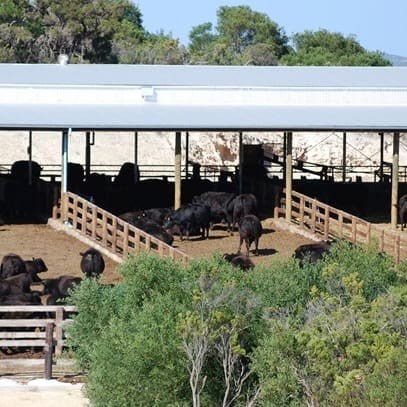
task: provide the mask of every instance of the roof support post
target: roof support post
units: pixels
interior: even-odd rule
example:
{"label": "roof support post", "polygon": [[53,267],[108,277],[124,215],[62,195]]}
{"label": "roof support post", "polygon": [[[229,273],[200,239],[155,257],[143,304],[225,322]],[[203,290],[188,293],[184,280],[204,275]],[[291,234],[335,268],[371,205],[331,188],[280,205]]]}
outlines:
{"label": "roof support post", "polygon": [[87,180],[89,176],[91,171],[91,139],[90,141],[91,134],[88,130],[86,133],[86,137],[85,156],[85,176]]}
{"label": "roof support post", "polygon": [[138,160],[138,133],[136,130],[134,133],[134,183],[136,184],[139,180]]}
{"label": "roof support post", "polygon": [[181,132],[177,131],[175,135],[175,166],[174,170],[175,174],[175,179],[174,188],[175,186],[174,195],[174,209],[176,210],[181,207]]}
{"label": "roof support post", "polygon": [[343,134],[343,139],[342,164],[342,182],[345,183],[346,181],[346,157],[347,153],[346,149],[347,145],[347,135],[345,131]]}
{"label": "roof support post", "polygon": [[286,200],[286,213],[285,217],[288,222],[290,222],[292,217],[291,210],[292,212],[292,174],[293,176],[292,169],[292,132],[286,132],[286,144],[285,167],[285,178]]}
{"label": "roof support post", "polygon": [[399,164],[399,133],[395,132],[393,136],[393,153],[392,170],[391,203],[391,227],[393,230],[397,230],[397,224],[398,202],[398,186]]}
{"label": "roof support post", "polygon": [[242,194],[243,192],[243,167],[244,163],[243,144],[243,133],[241,132],[239,132],[239,194]]}
{"label": "roof support post", "polygon": [[61,177],[61,214],[62,222],[67,222],[67,209],[65,206],[65,201],[62,196],[67,193],[68,185],[68,153],[69,137],[72,133],[72,129],[70,128],[62,131],[62,154]]}
{"label": "roof support post", "polygon": [[29,130],[29,138],[28,153],[29,162],[28,169],[28,182],[31,187],[32,183],[32,143],[32,130]]}
{"label": "roof support post", "polygon": [[189,139],[189,132],[186,132],[185,143],[185,174],[186,172],[185,178],[188,179],[189,177]]}
{"label": "roof support post", "polygon": [[384,182],[384,133],[382,132],[379,133],[380,139],[380,158],[379,177],[379,182]]}

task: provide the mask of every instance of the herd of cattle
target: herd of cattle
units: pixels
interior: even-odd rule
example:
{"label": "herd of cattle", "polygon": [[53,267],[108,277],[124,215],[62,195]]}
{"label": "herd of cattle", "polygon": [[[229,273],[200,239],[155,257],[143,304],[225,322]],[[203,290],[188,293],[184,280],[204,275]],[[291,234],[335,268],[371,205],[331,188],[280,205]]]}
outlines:
{"label": "herd of cattle", "polygon": [[173,235],[179,235],[182,241],[185,237],[188,241],[191,236],[199,236],[203,239],[207,239],[214,224],[226,221],[227,227],[227,232],[232,235],[237,226],[240,239],[236,255],[240,254],[241,246],[245,242],[246,256],[249,256],[249,248],[254,242],[255,254],[258,254],[258,244],[263,231],[261,223],[258,217],[258,207],[256,197],[252,194],[243,194],[237,195],[233,193],[209,191],[193,197],[192,202],[186,204],[176,210],[169,208],[153,208],[140,211],[129,212],[119,215],[120,218],[171,246],[174,239]]}
{"label": "herd of cattle", "polygon": [[[18,254],[10,253],[3,257],[0,267],[0,305],[42,305],[40,304],[53,305],[63,303],[71,288],[82,281],[82,278],[67,275],[63,275],[56,278],[41,279],[40,274],[46,272],[48,269],[42,258],[34,258],[31,260],[23,260]],[[105,263],[102,255],[95,249],[91,248],[81,254],[80,267],[84,275],[89,278],[94,278],[102,274],[105,267]]]}

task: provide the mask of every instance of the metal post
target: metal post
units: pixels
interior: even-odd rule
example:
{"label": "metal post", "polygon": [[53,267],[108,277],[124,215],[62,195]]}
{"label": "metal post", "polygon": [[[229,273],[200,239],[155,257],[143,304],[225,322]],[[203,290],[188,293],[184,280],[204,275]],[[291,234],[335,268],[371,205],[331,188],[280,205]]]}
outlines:
{"label": "metal post", "polygon": [[134,183],[136,184],[139,180],[138,161],[138,131],[134,132]]}
{"label": "metal post", "polygon": [[379,174],[380,180],[378,181],[383,182],[384,180],[384,133],[382,132],[379,133],[380,137],[380,165]]}
{"label": "metal post", "polygon": [[174,170],[175,174],[174,206],[175,211],[181,207],[181,132],[177,131],[175,136],[175,166]]}
{"label": "metal post", "polygon": [[69,136],[73,130],[69,129],[68,130],[64,130],[62,134],[62,163],[61,184],[61,194],[67,192],[68,184],[68,148]]}
{"label": "metal post", "polygon": [[243,133],[241,132],[239,132],[239,194],[242,194],[243,192],[243,168],[244,162],[243,143]]}
{"label": "metal post", "polygon": [[189,163],[189,132],[186,132],[185,145],[185,171],[186,175],[185,178],[188,179],[189,177],[189,173],[188,175],[189,169],[188,165]]}
{"label": "metal post", "polygon": [[286,171],[286,164],[287,146],[287,132],[284,132],[283,135],[283,183],[285,183]]}
{"label": "metal post", "polygon": [[28,153],[29,162],[28,169],[28,182],[31,187],[32,183],[32,130],[29,130],[29,138]]}
{"label": "metal post", "polygon": [[345,131],[343,134],[343,147],[342,166],[342,182],[346,182],[346,154],[347,136]]}
{"label": "metal post", "polygon": [[391,191],[392,189],[391,198],[391,226],[393,230],[397,230],[397,224],[398,202],[398,185],[399,163],[399,133],[395,132],[393,136],[393,151],[392,174],[392,182]]}
{"label": "metal post", "polygon": [[86,133],[86,138],[85,157],[85,176],[87,180],[89,176],[91,171],[91,143],[90,138],[91,134],[88,130]]}
{"label": "metal post", "polygon": [[292,132],[286,132],[286,153],[285,178],[286,200],[286,220],[290,222],[291,221],[292,199]]}

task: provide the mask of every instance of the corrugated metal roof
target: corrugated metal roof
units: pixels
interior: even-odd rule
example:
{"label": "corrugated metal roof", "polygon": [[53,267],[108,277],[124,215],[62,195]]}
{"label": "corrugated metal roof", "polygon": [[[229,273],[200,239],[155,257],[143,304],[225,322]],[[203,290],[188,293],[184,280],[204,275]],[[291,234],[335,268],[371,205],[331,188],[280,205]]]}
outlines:
{"label": "corrugated metal roof", "polygon": [[74,129],[217,130],[262,130],[387,130],[402,131],[407,130],[407,68],[395,67],[246,67],[224,66],[94,65],[46,65],[0,64],[0,128],[6,129],[58,129],[70,127]]}

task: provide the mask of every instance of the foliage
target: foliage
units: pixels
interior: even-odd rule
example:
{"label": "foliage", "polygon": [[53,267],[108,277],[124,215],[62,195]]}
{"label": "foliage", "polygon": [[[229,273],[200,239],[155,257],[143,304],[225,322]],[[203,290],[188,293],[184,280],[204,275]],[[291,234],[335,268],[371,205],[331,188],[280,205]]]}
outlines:
{"label": "foliage", "polygon": [[[270,334],[263,337],[263,341],[255,352],[253,366],[260,379],[262,403],[266,405],[320,405],[339,406],[380,405],[380,400],[395,399],[389,391],[400,393],[407,366],[394,363],[393,352],[404,352],[406,345],[405,307],[407,286],[398,279],[392,263],[388,258],[370,248],[362,249],[341,241],[333,247],[331,256],[326,256],[319,266],[320,274],[310,292],[311,296],[304,309],[297,308],[290,312],[271,314],[270,319]],[[383,371],[391,372],[394,386],[387,386],[390,380]],[[387,395],[380,398],[380,394]]]}
{"label": "foliage", "polygon": [[382,53],[366,51],[356,40],[353,36],[344,37],[341,33],[332,33],[323,29],[318,31],[306,31],[294,35],[292,39],[294,46],[293,50],[281,58],[281,63],[285,65],[309,65],[328,66],[332,65],[337,66],[386,66],[392,64],[384,58]]}
{"label": "foliage", "polygon": [[72,292],[71,300],[80,309],[69,329],[69,340],[79,364],[88,371],[87,393],[94,406],[133,405],[135,399],[139,405],[238,405],[291,406],[309,405],[334,406],[386,405],[406,404],[405,383],[407,376],[407,288],[404,263],[396,269],[391,260],[373,247],[360,248],[345,242],[333,244],[331,253],[315,264],[307,263],[302,266],[294,259],[280,260],[247,272],[234,268],[218,255],[210,259],[193,261],[187,266],[149,254],[141,254],[131,258],[120,267],[124,281],[113,287],[101,286],[98,281],[86,280]]}
{"label": "foliage", "polygon": [[221,6],[217,12],[217,25],[214,31],[211,23],[204,23],[192,28],[190,35],[189,53],[190,51],[190,63],[232,65],[247,65],[276,64],[277,60],[288,51],[288,39],[283,30],[265,14],[254,11],[249,6]]}

